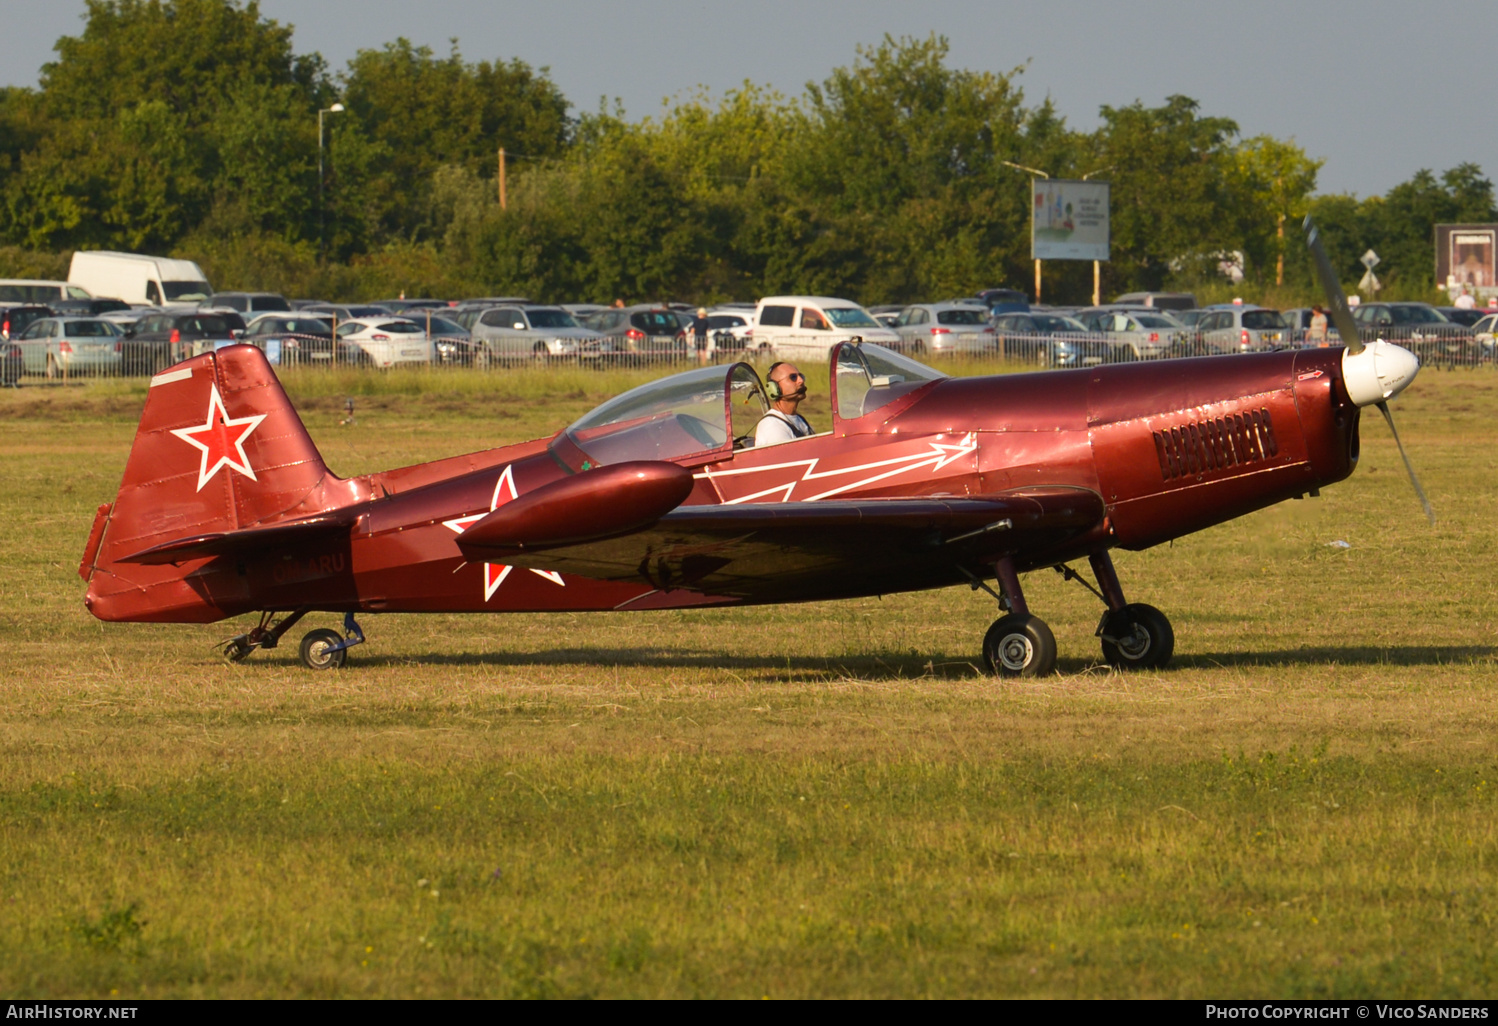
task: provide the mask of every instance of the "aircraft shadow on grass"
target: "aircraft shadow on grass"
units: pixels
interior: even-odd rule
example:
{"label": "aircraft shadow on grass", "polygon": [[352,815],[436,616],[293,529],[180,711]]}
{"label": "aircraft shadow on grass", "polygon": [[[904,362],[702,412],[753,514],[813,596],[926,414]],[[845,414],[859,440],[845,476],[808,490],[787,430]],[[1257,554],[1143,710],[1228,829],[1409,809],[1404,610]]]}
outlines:
{"label": "aircraft shadow on grass", "polygon": [[[974,656],[937,653],[915,655],[877,654],[836,657],[769,655],[731,655],[720,652],[650,648],[572,647],[530,652],[428,653],[418,657],[423,666],[578,666],[674,669],[714,669],[745,673],[850,677],[865,680],[893,680],[929,677],[965,679],[987,676]],[[1495,646],[1321,646],[1254,652],[1179,653],[1170,669],[1150,672],[1168,674],[1219,667],[1346,666],[1432,666],[1490,661],[1498,656]],[[1090,672],[1107,675],[1111,669],[1100,661],[1061,659],[1058,668],[1064,676]],[[379,656],[359,660],[351,665],[372,667],[404,664],[405,658]]]}
{"label": "aircraft shadow on grass", "polygon": [[1322,646],[1254,652],[1177,653],[1173,669],[1201,669],[1216,666],[1256,666],[1325,665],[1371,666],[1378,665],[1401,666],[1431,666],[1488,661],[1498,655],[1498,648],[1491,646]]}

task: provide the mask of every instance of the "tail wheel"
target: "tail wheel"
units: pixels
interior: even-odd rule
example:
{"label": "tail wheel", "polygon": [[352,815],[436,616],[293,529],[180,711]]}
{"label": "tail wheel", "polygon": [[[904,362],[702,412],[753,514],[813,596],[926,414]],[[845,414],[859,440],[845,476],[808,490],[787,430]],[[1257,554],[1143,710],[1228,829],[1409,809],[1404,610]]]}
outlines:
{"label": "tail wheel", "polygon": [[1174,641],[1173,629],[1167,617],[1155,607],[1145,604],[1129,604],[1105,617],[1102,633],[1102,650],[1105,661],[1119,669],[1160,669],[1168,665],[1173,655]]}
{"label": "tail wheel", "polygon": [[345,664],[346,650],[341,647],[344,639],[338,632],[330,629],[318,629],[310,632],[302,639],[299,651],[301,661],[307,668],[320,671],[336,669]]}
{"label": "tail wheel", "polygon": [[986,633],[983,643],[984,664],[990,673],[1002,677],[1038,677],[1047,676],[1054,672],[1057,658],[1056,642],[1050,628],[1039,618],[1026,614],[1010,614],[994,622]]}

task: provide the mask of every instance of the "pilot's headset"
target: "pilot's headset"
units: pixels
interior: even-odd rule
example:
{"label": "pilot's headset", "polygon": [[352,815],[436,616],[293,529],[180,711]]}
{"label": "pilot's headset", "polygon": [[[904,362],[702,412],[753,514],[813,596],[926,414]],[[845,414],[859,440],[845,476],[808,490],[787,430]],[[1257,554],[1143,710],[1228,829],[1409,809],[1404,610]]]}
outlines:
{"label": "pilot's headset", "polygon": [[[778,367],[786,365],[782,360],[771,365],[766,372],[766,381],[765,388],[768,399],[772,403],[788,395],[782,390],[780,382],[774,380],[771,376]],[[791,395],[806,393],[804,384]]]}
{"label": "pilot's headset", "polygon": [[772,378],[774,371],[785,364],[782,360],[771,364],[766,373],[765,391],[768,399],[772,403],[782,398],[783,394],[780,383]]}

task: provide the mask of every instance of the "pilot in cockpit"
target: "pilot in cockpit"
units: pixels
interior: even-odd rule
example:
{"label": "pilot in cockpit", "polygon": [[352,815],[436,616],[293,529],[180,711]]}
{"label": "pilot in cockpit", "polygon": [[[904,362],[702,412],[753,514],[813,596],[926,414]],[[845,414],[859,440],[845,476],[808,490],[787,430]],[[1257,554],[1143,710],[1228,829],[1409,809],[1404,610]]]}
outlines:
{"label": "pilot in cockpit", "polygon": [[772,405],[756,426],[754,434],[755,447],[778,444],[809,436],[815,432],[808,422],[797,413],[797,408],[807,395],[806,379],[793,364],[778,361],[769,368],[766,378],[766,394]]}

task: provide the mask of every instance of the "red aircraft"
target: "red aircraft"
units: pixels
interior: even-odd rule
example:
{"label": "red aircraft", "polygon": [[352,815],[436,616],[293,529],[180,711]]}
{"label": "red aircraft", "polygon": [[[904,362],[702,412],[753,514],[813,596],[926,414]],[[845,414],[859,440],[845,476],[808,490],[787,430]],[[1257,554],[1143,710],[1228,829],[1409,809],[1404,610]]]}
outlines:
{"label": "red aircraft", "polygon": [[1338,288],[1332,310],[1348,347],[1200,358],[957,380],[880,346],[849,342],[831,351],[832,424],[826,432],[771,447],[747,444],[768,403],[757,371],[745,363],[686,371],[626,392],[550,438],[348,479],[330,473],[259,348],[237,344],[181,363],[154,377],[117,499],[98,510],[80,567],[89,611],[106,621],[211,622],[259,611],[259,625],[226,643],[231,660],[271,647],[309,612],[344,613],[343,630],[313,629],[300,643],[301,660],[312,669],[336,668],[363,638],[355,613],[648,610],[838,599],[963,584],[990,591],[1005,611],[982,640],[984,663],[998,675],[1044,675],[1056,667],[1055,638],[1026,605],[1020,574],[1030,570],[1089,560],[1105,610],[1097,630],[1105,660],[1119,667],[1163,667],[1173,655],[1173,631],[1159,609],[1126,601],[1108,550],[1147,548],[1342,480],[1356,467],[1360,406],[1385,403],[1410,383],[1419,366],[1412,353],[1381,341],[1362,346]]}

